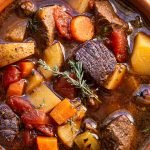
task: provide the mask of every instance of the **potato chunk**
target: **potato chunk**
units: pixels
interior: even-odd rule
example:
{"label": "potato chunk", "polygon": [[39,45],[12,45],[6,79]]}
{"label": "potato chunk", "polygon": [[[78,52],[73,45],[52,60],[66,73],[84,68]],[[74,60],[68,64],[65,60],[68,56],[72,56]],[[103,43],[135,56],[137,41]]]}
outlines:
{"label": "potato chunk", "polygon": [[113,90],[117,88],[118,88],[121,83],[123,78],[124,78],[127,68],[124,64],[117,64],[115,68],[115,70],[112,75],[108,78],[104,86],[105,86],[106,89]]}
{"label": "potato chunk", "polygon": [[25,58],[30,56],[34,54],[35,50],[35,46],[34,42],[30,42],[26,43],[0,43],[0,67],[4,67],[5,66],[16,62],[20,60],[25,59]]}
{"label": "potato chunk", "polygon": [[80,13],[85,13],[83,12],[87,11],[89,2],[91,0],[68,0],[69,4],[77,11]]}
{"label": "potato chunk", "polygon": [[6,37],[6,40],[14,42],[22,42],[24,39],[26,31],[28,21],[27,23],[27,20],[22,20],[24,21],[16,22],[10,27],[9,28],[8,30],[5,39]]}
{"label": "potato chunk", "polygon": [[[61,67],[64,61],[64,58],[62,50],[59,42],[56,43],[49,47],[44,51],[44,55],[43,58],[46,63],[53,69],[53,67],[57,66],[59,68]],[[52,72],[45,70],[41,67],[39,68],[41,69],[39,69],[41,73],[42,73],[45,78],[46,79],[50,79],[52,76],[53,75]]]}
{"label": "potato chunk", "polygon": [[31,75],[29,76],[27,85],[26,89],[26,93],[28,93],[32,92],[33,89],[40,85],[43,81],[44,80],[42,75],[38,72],[35,70],[33,70]]}
{"label": "potato chunk", "polygon": [[147,35],[141,32],[142,33],[138,33],[135,40],[135,43],[132,56],[131,58],[131,62],[133,69],[137,74],[142,75],[150,75],[150,36]]}
{"label": "potato chunk", "polygon": [[82,105],[81,105],[76,109],[78,110],[74,117],[73,117],[71,122],[64,125],[58,127],[57,131],[58,135],[61,140],[67,147],[71,148],[73,146],[74,140],[76,136],[80,129],[82,120],[85,116],[86,111],[87,111],[86,107],[85,107]]}
{"label": "potato chunk", "polygon": [[48,87],[44,84],[42,84],[34,90],[30,95],[27,96],[29,96],[29,100],[34,107],[39,109],[45,112],[48,112],[54,108],[57,104],[61,102],[61,101]]}

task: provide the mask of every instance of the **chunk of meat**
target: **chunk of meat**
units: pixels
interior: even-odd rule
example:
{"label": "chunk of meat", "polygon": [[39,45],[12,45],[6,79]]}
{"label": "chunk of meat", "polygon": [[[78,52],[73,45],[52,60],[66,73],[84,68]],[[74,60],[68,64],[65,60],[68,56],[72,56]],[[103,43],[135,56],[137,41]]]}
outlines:
{"label": "chunk of meat", "polygon": [[56,7],[54,13],[54,17],[56,25],[57,28],[62,37],[69,39],[71,39],[70,27],[70,23],[72,18],[70,15],[65,12],[65,8],[61,7]]}
{"label": "chunk of meat", "polygon": [[15,114],[10,108],[8,105],[4,104],[0,104],[0,144],[4,145],[2,146],[10,144],[10,142],[12,142],[16,136],[19,130],[19,120],[18,120],[16,115]]}
{"label": "chunk of meat", "polygon": [[6,37],[6,40],[14,42],[23,42],[25,36],[27,25],[27,20],[22,20],[24,21],[20,20],[22,21],[16,22],[8,28],[8,29],[5,39]]}
{"label": "chunk of meat", "polygon": [[123,115],[121,116],[120,116],[114,120],[109,124],[108,125],[102,132],[102,145],[104,149],[109,150],[132,150],[134,145],[134,140],[136,137],[136,129],[135,127],[128,118],[127,116]]}
{"label": "chunk of meat", "polygon": [[49,7],[45,7],[41,9],[37,12],[37,17],[39,21],[40,21],[43,28],[44,29],[39,32],[41,32],[41,36],[43,36],[45,38],[46,42],[46,43],[49,47],[53,42],[54,41],[55,27],[55,23],[53,15],[54,11],[54,10],[56,6],[47,6]]}
{"label": "chunk of meat", "polygon": [[116,63],[117,63],[115,57],[112,52],[107,49],[101,41],[87,41],[87,42],[80,46],[79,47],[77,52],[76,53],[76,60],[81,62],[83,63],[83,67],[85,70],[87,72],[93,77],[98,84],[103,85],[104,81],[107,79],[108,75],[109,75],[114,71]]}
{"label": "chunk of meat", "polygon": [[[77,89],[67,81],[68,80],[63,77],[60,77],[54,84],[54,88],[56,92],[62,96],[64,98],[74,99],[77,95]],[[70,77],[75,78],[75,75],[73,74],[71,74]]]}
{"label": "chunk of meat", "polygon": [[99,26],[105,25],[109,25],[110,23],[111,27],[113,25],[117,25],[125,29],[128,29],[128,24],[120,18],[119,17],[115,12],[111,4],[108,0],[96,0],[94,5],[95,7],[95,12],[97,20]]}
{"label": "chunk of meat", "polygon": [[10,64],[14,63],[18,61],[26,58],[34,54],[35,52],[35,46],[34,42],[28,42],[24,43],[0,43],[0,67],[3,67]]}

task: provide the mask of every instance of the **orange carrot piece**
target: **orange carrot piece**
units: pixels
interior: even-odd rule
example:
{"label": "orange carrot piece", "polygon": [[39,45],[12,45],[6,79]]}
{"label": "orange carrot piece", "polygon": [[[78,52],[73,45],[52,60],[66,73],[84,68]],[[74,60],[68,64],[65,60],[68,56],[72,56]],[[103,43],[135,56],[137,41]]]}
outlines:
{"label": "orange carrot piece", "polygon": [[10,85],[7,91],[7,96],[19,96],[23,95],[25,83],[25,80],[21,80],[19,81],[18,81],[14,83],[10,84]]}
{"label": "orange carrot piece", "polygon": [[22,77],[27,77],[31,74],[33,67],[34,69],[34,64],[31,62],[20,62],[19,64],[22,75]]}
{"label": "orange carrot piece", "polygon": [[37,139],[38,150],[58,150],[57,138],[53,137],[44,137],[38,136]]}
{"label": "orange carrot piece", "polygon": [[72,105],[68,99],[65,99],[57,105],[56,106],[52,111],[50,114],[50,115],[57,123],[57,124],[61,125],[62,124],[72,117],[77,111]]}
{"label": "orange carrot piece", "polygon": [[0,0],[0,13],[14,1],[15,0]]}
{"label": "orange carrot piece", "polygon": [[76,40],[80,42],[84,42],[88,40],[92,39],[92,38],[94,35],[94,26],[90,18],[85,16],[78,16],[74,18],[73,18],[71,22],[71,31],[72,37]]}

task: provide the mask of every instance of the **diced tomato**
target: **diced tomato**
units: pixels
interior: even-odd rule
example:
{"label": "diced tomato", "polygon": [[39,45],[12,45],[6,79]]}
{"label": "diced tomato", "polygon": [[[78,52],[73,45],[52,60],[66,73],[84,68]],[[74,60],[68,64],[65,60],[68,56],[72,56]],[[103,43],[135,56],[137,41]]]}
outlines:
{"label": "diced tomato", "polygon": [[24,124],[37,125],[43,125],[48,124],[48,119],[46,115],[43,111],[37,110],[31,109],[33,110],[30,110],[26,112],[25,111],[21,117],[21,119]]}
{"label": "diced tomato", "polygon": [[[55,91],[63,97],[65,98],[74,99],[77,95],[77,89],[67,81],[68,80],[63,77],[60,77],[56,82],[55,84],[54,82],[54,87]],[[73,74],[69,75],[73,78],[75,78],[75,75]]]}
{"label": "diced tomato", "polygon": [[44,135],[53,137],[54,135],[54,128],[52,127],[47,126],[43,125],[37,125],[39,126],[34,126],[35,128],[44,134]]}
{"label": "diced tomato", "polygon": [[118,62],[122,63],[127,61],[128,54],[128,50],[127,46],[128,48],[128,43],[126,34],[124,30],[119,28],[115,28],[112,33],[111,36],[112,47],[115,55]]}
{"label": "diced tomato", "polygon": [[11,97],[10,97],[7,102],[7,104],[11,107],[13,111],[19,114],[21,114],[25,112],[33,109],[31,105],[26,101],[19,97],[15,96]]}
{"label": "diced tomato", "polygon": [[8,88],[8,87],[10,84],[20,80],[21,78],[21,73],[17,67],[13,66],[9,66],[9,68],[8,66],[4,73],[3,78],[3,82],[4,88]]}
{"label": "diced tomato", "polygon": [[63,37],[68,38],[66,39],[71,39],[70,27],[70,23],[72,18],[69,14],[66,13],[62,7],[56,7],[54,11],[54,18],[56,25],[57,28],[59,32],[62,36]]}
{"label": "diced tomato", "polygon": [[33,136],[31,131],[26,129],[23,134],[23,137],[25,146],[29,146],[28,147],[33,145],[34,142],[36,138],[36,136]]}
{"label": "diced tomato", "polygon": [[34,64],[31,62],[20,62],[19,65],[21,72],[23,78],[24,76],[24,78],[29,76],[31,74],[33,67],[34,69]]}
{"label": "diced tomato", "polygon": [[7,91],[7,96],[21,96],[23,93],[24,92],[25,80],[21,80],[10,84]]}

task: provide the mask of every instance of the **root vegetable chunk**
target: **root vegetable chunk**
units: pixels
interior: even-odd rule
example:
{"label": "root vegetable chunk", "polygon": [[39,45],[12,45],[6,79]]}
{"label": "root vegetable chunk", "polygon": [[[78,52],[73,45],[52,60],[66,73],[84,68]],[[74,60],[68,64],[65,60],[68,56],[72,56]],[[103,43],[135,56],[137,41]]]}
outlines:
{"label": "root vegetable chunk", "polygon": [[143,33],[138,33],[137,37],[136,35],[135,43],[132,56],[131,58],[131,62],[133,69],[137,74],[142,75],[150,75],[150,36],[147,35]]}
{"label": "root vegetable chunk", "polygon": [[13,3],[13,0],[0,0],[0,13],[12,3]]}
{"label": "root vegetable chunk", "polygon": [[91,19],[85,16],[80,16],[73,18],[71,22],[71,31],[72,37],[76,40],[80,42],[84,42],[93,38],[94,34],[94,27],[92,22]]}
{"label": "root vegetable chunk", "polygon": [[39,137],[38,135],[37,139],[37,143],[38,147],[39,150],[58,150],[57,138],[53,137],[48,138],[50,137]]}
{"label": "root vegetable chunk", "polygon": [[[62,65],[64,61],[64,58],[61,46],[59,42],[56,43],[50,46],[46,49],[45,50],[43,53],[43,60],[52,68],[54,68],[56,66],[60,68]],[[39,69],[41,73],[45,78],[46,79],[51,79],[51,78],[53,75],[54,74],[50,71],[44,69],[43,67],[39,67]]]}
{"label": "root vegetable chunk", "polygon": [[30,95],[27,96],[29,96],[29,100],[32,105],[36,108],[40,108],[38,109],[41,110],[47,113],[48,112],[54,108],[57,104],[61,102],[59,98],[44,84],[42,84],[34,90]]}
{"label": "root vegetable chunk", "polygon": [[50,114],[51,117],[60,125],[64,123],[69,119],[74,116],[77,111],[75,108],[74,109],[71,103],[70,103],[68,99],[65,99],[55,107]]}
{"label": "root vegetable chunk", "polygon": [[16,62],[30,56],[34,54],[35,50],[35,46],[34,42],[31,42],[27,43],[1,43],[0,46],[0,67],[4,67],[5,66]]}

